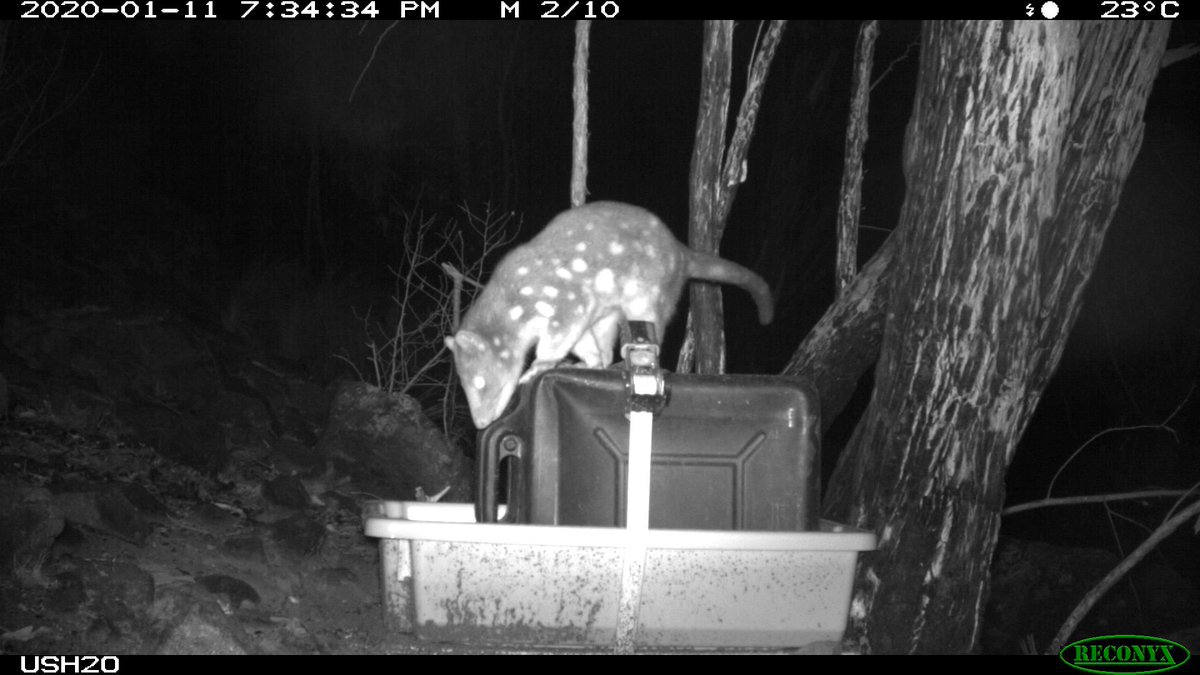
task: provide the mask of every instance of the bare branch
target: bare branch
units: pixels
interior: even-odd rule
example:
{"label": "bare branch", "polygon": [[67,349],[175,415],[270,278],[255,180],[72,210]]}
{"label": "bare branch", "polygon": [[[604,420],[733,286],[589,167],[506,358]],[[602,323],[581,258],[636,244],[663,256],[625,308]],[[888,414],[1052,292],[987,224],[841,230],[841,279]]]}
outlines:
{"label": "bare branch", "polygon": [[[364,66],[356,80],[348,97],[348,102],[353,101],[355,94],[365,75],[373,63],[380,47],[387,34],[397,26],[400,21],[397,20],[388,25],[378,37],[373,47],[367,62]],[[369,24],[369,22],[364,22],[364,27]]]}
{"label": "bare branch", "polygon": [[1176,490],[1158,489],[1119,493],[1068,497],[1050,498],[1020,504],[1005,508],[1001,513],[1002,517],[1036,509],[1070,505],[1156,498],[1176,497],[1189,494],[1192,490]]}
{"label": "bare branch", "polygon": [[1068,617],[1046,650],[1046,654],[1057,654],[1089,611],[1112,587],[1153,549],[1160,542],[1186,522],[1200,514],[1200,500],[1196,500],[1183,510],[1163,523],[1153,533],[1116,567],[1111,571],[1092,589],[1084,597]]}
{"label": "bare branch", "polygon": [[[452,371],[450,355],[444,344],[444,336],[452,331],[457,321],[459,294],[464,279],[471,282],[469,297],[481,286],[472,278],[482,275],[486,258],[497,248],[505,245],[516,236],[511,215],[497,215],[488,207],[482,215],[464,209],[465,219],[444,222],[415,210],[397,210],[403,229],[396,266],[390,269],[394,282],[391,316],[386,324],[381,319],[372,319],[370,312],[363,319],[364,331],[367,335],[365,360],[372,370],[375,385],[389,392],[416,395],[424,402],[437,401],[432,407],[434,411],[440,409],[443,425],[447,430],[455,414],[454,406],[457,399],[457,382]],[[363,376],[356,364],[350,363],[357,374]],[[349,357],[339,356],[344,362],[351,363]],[[446,275],[436,274],[434,269],[441,269]]]}
{"label": "bare branch", "polygon": [[75,90],[58,101],[50,108],[50,87],[58,78],[66,53],[66,44],[60,46],[52,68],[43,75],[38,75],[35,66],[18,73],[10,71],[8,60],[9,55],[8,42],[11,35],[9,22],[3,22],[0,26],[0,90],[5,90],[5,99],[16,98],[6,90],[16,88],[24,95],[25,87],[20,84],[28,78],[40,78],[36,93],[0,112],[0,124],[6,123],[9,116],[20,119],[15,128],[9,133],[3,155],[0,159],[0,167],[7,166],[15,160],[26,143],[42,129],[70,109],[89,86],[99,67],[99,59],[94,65],[86,80]]}
{"label": "bare branch", "polygon": [[1194,384],[1188,393],[1175,409],[1160,424],[1138,425],[1108,428],[1096,433],[1071,454],[1058,469],[1052,478],[1048,486],[1046,495],[1048,499],[1053,491],[1054,484],[1070,462],[1092,443],[1102,437],[1111,433],[1148,429],[1157,429],[1164,430],[1172,434],[1178,441],[1178,436],[1175,430],[1167,424],[1182,410],[1190,399],[1191,394],[1196,389]]}

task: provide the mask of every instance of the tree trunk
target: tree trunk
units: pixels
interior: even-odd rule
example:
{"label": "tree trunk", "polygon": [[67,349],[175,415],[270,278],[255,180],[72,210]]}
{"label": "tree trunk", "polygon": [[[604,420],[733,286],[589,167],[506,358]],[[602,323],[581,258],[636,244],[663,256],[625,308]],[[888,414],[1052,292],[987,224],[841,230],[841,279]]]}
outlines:
{"label": "tree trunk", "polygon": [[[689,246],[701,252],[716,252],[719,239],[715,227],[727,214],[721,181],[730,98],[734,21],[705,21],[700,111],[690,173],[690,203]],[[677,370],[682,373],[691,372],[706,374],[725,372],[725,339],[723,323],[722,296],[714,284],[689,284],[690,302],[687,329],[694,342],[681,352]]]}
{"label": "tree trunk", "polygon": [[836,469],[827,494],[826,515],[877,532],[880,549],[861,560],[846,641],[849,649],[879,652],[967,652],[977,643],[1004,491],[1004,472],[1060,355],[1142,136],[1142,112],[1165,45],[1169,25],[1159,22],[951,22],[924,26],[918,91],[905,152],[909,190],[896,234],[894,264],[886,267],[887,308],[873,398]]}
{"label": "tree trunk", "polygon": [[[732,138],[725,143],[730,98],[734,21],[705,21],[700,109],[689,177],[690,191],[689,246],[698,251],[716,254],[738,186],[745,180],[745,164],[770,66],[781,40],[786,22],[776,20],[767,25],[754,51]],[[687,335],[677,363],[678,373],[692,372],[693,360],[697,374],[725,373],[725,340],[723,324],[722,297],[716,284],[700,282],[690,285],[690,309],[687,321]]]}

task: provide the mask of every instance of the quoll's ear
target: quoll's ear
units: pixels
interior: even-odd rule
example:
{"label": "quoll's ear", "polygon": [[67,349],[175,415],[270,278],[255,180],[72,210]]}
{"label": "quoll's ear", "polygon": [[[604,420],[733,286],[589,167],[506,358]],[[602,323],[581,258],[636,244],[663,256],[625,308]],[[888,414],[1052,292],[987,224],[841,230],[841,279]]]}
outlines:
{"label": "quoll's ear", "polygon": [[487,350],[486,343],[482,337],[476,333],[466,330],[460,330],[457,334],[452,337],[447,337],[447,346],[453,351],[467,353],[481,353]]}

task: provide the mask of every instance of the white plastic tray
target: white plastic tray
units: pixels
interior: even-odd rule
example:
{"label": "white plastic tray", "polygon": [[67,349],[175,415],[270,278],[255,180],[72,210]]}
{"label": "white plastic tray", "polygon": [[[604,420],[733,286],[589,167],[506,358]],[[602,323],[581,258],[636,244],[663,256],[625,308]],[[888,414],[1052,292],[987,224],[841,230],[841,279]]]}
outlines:
{"label": "white plastic tray", "polygon": [[[472,645],[597,647],[615,644],[625,548],[632,540],[625,529],[613,528],[485,524],[475,523],[473,505],[418,502],[378,502],[365,521],[366,535],[380,538],[385,604],[392,628],[428,640]],[[835,649],[844,631],[858,552],[875,549],[874,534],[824,521],[820,532],[766,532],[690,530],[651,530],[647,538],[634,644],[640,647],[787,649],[828,654]]]}

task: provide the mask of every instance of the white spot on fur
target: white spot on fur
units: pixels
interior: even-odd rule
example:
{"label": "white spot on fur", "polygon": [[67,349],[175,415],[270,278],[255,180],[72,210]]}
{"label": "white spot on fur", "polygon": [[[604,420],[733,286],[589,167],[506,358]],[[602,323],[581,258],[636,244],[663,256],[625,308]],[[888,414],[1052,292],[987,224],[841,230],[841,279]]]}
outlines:
{"label": "white spot on fur", "polygon": [[617,241],[612,241],[609,246],[609,252],[613,255],[619,255],[623,253],[625,249],[624,245]]}
{"label": "white spot on fur", "polygon": [[532,337],[539,337],[544,334],[548,324],[547,318],[540,316],[532,316],[523,324],[519,326],[518,337],[522,340]]}
{"label": "white spot on fur", "polygon": [[612,270],[608,268],[604,268],[597,273],[594,280],[594,285],[596,290],[601,293],[609,293],[613,291],[615,286],[614,276]]}
{"label": "white spot on fur", "polygon": [[511,321],[515,321],[519,320],[524,313],[524,308],[520,306],[514,306],[509,310],[508,315]]}
{"label": "white spot on fur", "polygon": [[486,379],[481,375],[476,375],[472,380],[472,385],[477,389],[481,390],[485,388],[486,384]]}
{"label": "white spot on fur", "polygon": [[501,340],[499,336],[496,336],[492,338],[492,342],[494,346],[499,347],[501,346]]}
{"label": "white spot on fur", "polygon": [[522,266],[517,268],[516,273],[519,277],[528,274],[529,270],[527,266]]}
{"label": "white spot on fur", "polygon": [[552,317],[555,313],[555,308],[549,303],[542,301],[535,302],[535,309],[537,313],[544,317]]}
{"label": "white spot on fur", "polygon": [[623,287],[623,294],[626,296],[635,296],[639,294],[640,288],[638,284],[635,280],[628,280]]}
{"label": "white spot on fur", "polygon": [[552,286],[545,286],[542,291],[544,296],[551,298],[556,298],[559,294],[559,288]]}
{"label": "white spot on fur", "polygon": [[594,223],[590,222],[589,222],[584,225],[584,230],[589,232],[593,230],[594,228]]}
{"label": "white spot on fur", "polygon": [[559,278],[566,280],[570,280],[573,278],[571,272],[564,268],[558,268],[555,273]]}
{"label": "white spot on fur", "polygon": [[645,247],[645,254],[648,258],[653,259],[657,258],[658,253],[656,248],[649,245]]}
{"label": "white spot on fur", "polygon": [[580,242],[576,244],[575,249],[578,252],[582,252],[586,251],[587,247],[587,242]]}
{"label": "white spot on fur", "polygon": [[584,260],[580,258],[575,258],[571,263],[571,268],[574,272],[581,273],[585,272],[588,268],[587,264]]}
{"label": "white spot on fur", "polygon": [[510,359],[512,352],[508,349],[504,349],[498,354],[502,359],[506,360]]}
{"label": "white spot on fur", "polygon": [[531,296],[533,293],[533,288],[529,286],[526,286],[519,289],[519,294],[523,296]]}
{"label": "white spot on fur", "polygon": [[577,296],[575,292],[572,291],[567,293],[567,299],[572,301],[576,300]]}

